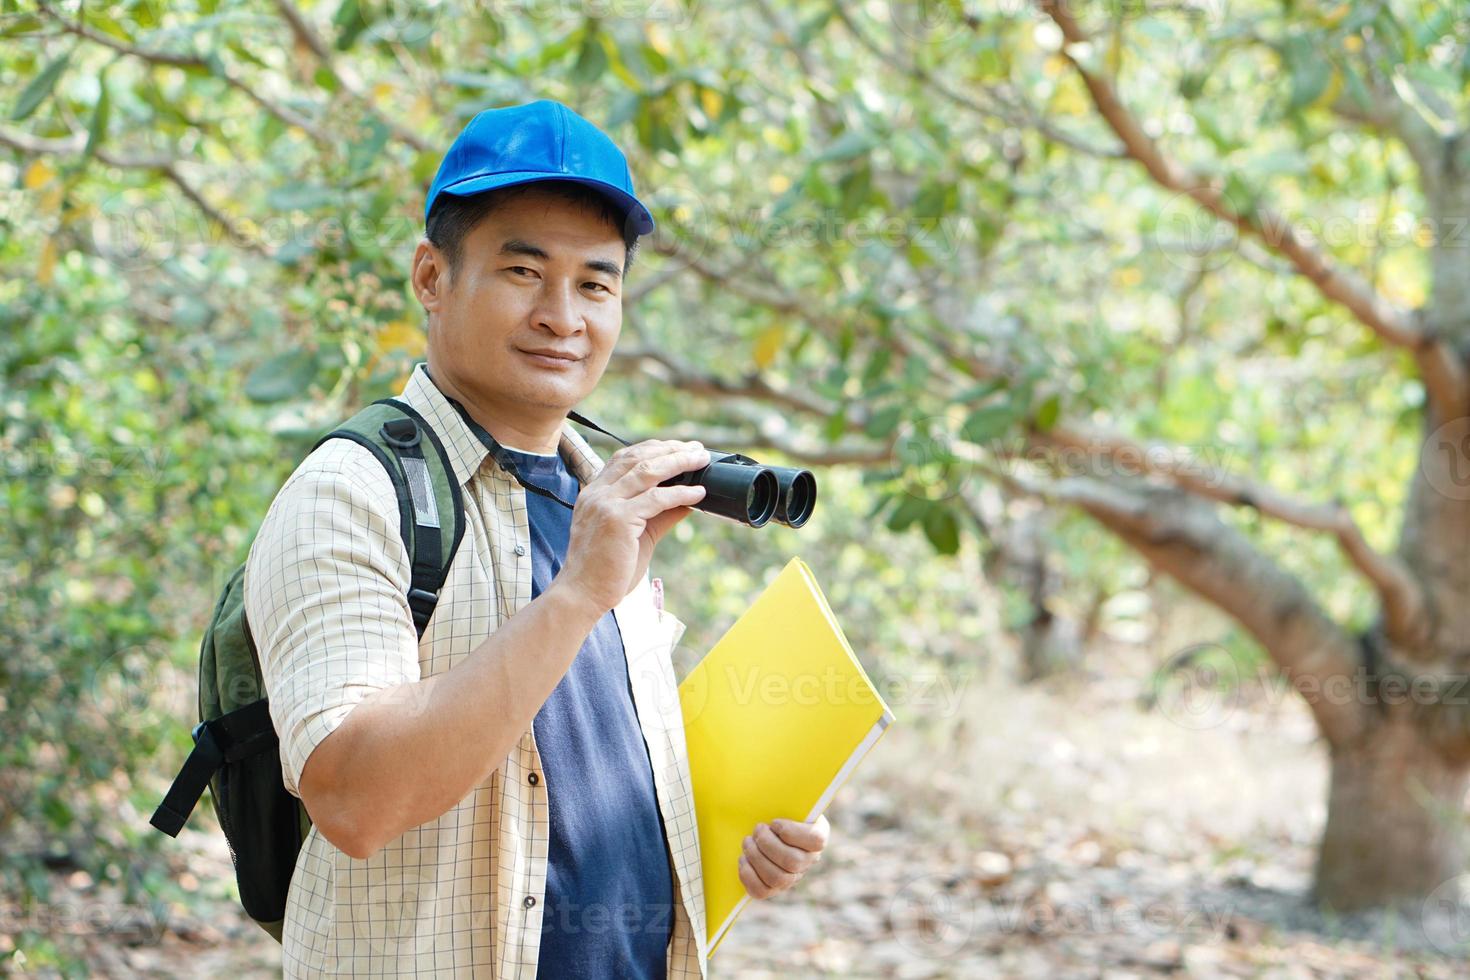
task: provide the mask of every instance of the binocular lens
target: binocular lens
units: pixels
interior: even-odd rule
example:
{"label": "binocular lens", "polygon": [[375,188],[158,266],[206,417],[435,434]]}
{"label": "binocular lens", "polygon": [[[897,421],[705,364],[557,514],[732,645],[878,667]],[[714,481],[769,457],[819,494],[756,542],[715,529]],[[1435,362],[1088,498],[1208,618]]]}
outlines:
{"label": "binocular lens", "polygon": [[702,470],[686,472],[664,481],[660,485],[703,485],[706,489],[706,497],[695,505],[696,509],[726,517],[753,527],[759,527],[767,523],[777,511],[781,496],[781,489],[776,474],[768,468],[721,461],[735,457],[731,454],[712,454],[712,463]]}
{"label": "binocular lens", "polygon": [[758,470],[751,482],[746,501],[748,523],[754,528],[766,524],[776,512],[780,501],[780,488],[776,475],[769,470]]}
{"label": "binocular lens", "polygon": [[710,451],[710,464],[696,471],[687,471],[664,481],[660,485],[703,485],[707,494],[694,508],[759,528],[774,518],[791,527],[801,527],[813,513],[816,499],[816,480],[810,471],[789,467],[767,467],[741,455]]}
{"label": "binocular lens", "polygon": [[780,504],[774,519],[793,528],[801,527],[813,514],[816,500],[816,480],[810,471],[784,467],[773,468],[780,487]]}

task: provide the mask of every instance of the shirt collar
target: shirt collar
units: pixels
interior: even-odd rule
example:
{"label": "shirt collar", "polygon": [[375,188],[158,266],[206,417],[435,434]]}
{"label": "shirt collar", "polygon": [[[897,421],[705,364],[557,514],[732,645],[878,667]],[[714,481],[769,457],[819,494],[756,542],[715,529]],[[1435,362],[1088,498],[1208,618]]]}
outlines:
{"label": "shirt collar", "polygon": [[[490,454],[489,449],[474,432],[451,401],[436,385],[428,373],[426,361],[419,361],[415,366],[399,397],[423,416],[443,443],[457,480],[463,486],[478,472]],[[561,428],[558,451],[566,461],[570,472],[583,486],[591,481],[604,465],[604,461],[569,423],[564,421]],[[509,477],[499,465],[492,462],[491,466],[504,476]]]}

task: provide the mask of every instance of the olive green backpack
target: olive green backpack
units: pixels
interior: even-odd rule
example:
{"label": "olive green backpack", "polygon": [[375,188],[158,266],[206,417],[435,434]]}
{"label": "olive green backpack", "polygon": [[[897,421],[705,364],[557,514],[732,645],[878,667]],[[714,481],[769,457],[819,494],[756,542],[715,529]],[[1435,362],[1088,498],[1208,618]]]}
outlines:
{"label": "olive green backpack", "polygon": [[[231,852],[242,905],[253,920],[280,942],[290,880],[312,822],[303,804],[283,787],[278,737],[271,720],[257,650],[244,612],[244,563],[233,572],[218,599],[201,644],[199,683],[199,722],[193,729],[194,747],[149,823],[165,834],[176,838],[208,785]],[[407,598],[420,638],[427,627],[465,528],[461,491],[440,439],[419,413],[399,400],[383,399],[370,405],[314,444],[313,450],[330,438],[347,438],[369,449],[386,469],[397,491],[401,534],[411,560],[412,578]]]}

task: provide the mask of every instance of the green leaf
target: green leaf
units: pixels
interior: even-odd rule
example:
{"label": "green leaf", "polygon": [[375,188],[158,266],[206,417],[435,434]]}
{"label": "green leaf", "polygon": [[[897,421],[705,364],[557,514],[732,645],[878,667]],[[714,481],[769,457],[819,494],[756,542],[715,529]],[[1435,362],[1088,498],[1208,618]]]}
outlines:
{"label": "green leaf", "polygon": [[979,444],[987,442],[1004,434],[1017,422],[1017,413],[1009,403],[1000,403],[979,408],[972,413],[962,427],[961,434],[966,440]]}
{"label": "green leaf", "polygon": [[928,501],[918,497],[907,495],[903,495],[898,504],[890,514],[886,524],[889,529],[896,532],[903,531],[915,522],[924,517],[926,512],[932,506]]}
{"label": "green leaf", "polygon": [[260,68],[268,70],[271,68],[270,64],[252,51],[244,44],[232,41],[227,45],[235,57],[248,62]]}
{"label": "green leaf", "polygon": [[978,402],[1007,387],[1009,380],[1005,375],[981,381],[957,395],[955,400],[961,404]]}
{"label": "green leaf", "polygon": [[835,12],[832,6],[824,6],[801,24],[798,30],[796,41],[798,47],[804,48],[821,32]]}
{"label": "green leaf", "polygon": [[922,525],[924,533],[937,552],[943,555],[952,555],[958,552],[960,541],[960,530],[958,521],[953,511],[946,507],[932,505],[924,515]]}
{"label": "green leaf", "polygon": [[[1255,186],[1248,181],[1237,172],[1232,172],[1226,176],[1224,191],[1227,203],[1235,213],[1253,222],[1260,202],[1259,194]],[[1205,220],[1202,215],[1201,220]]]}
{"label": "green leaf", "polygon": [[653,100],[645,99],[640,104],[636,118],[636,126],[640,142],[651,149],[666,149],[678,153],[678,143],[669,125]]}
{"label": "green leaf", "polygon": [[638,90],[645,86],[651,77],[642,53],[636,45],[618,43],[609,33],[599,32],[596,36],[602,45],[608,68],[627,89]]}
{"label": "green leaf", "polygon": [[[1350,62],[1346,62],[1343,67],[1344,73],[1344,87],[1353,105],[1360,110],[1364,110],[1371,105],[1372,98],[1368,91],[1363,78],[1356,67]],[[1469,47],[1466,52],[1470,52]]]}
{"label": "green leaf", "polygon": [[958,186],[955,181],[948,179],[935,179],[924,183],[916,196],[912,210],[915,215],[923,217],[938,217],[948,214],[958,203]]}
{"label": "green leaf", "polygon": [[571,70],[571,78],[581,84],[589,84],[601,77],[608,67],[608,57],[598,32],[589,32],[583,41],[577,60]]}
{"label": "green leaf", "polygon": [[343,0],[334,15],[332,23],[339,30],[334,45],[338,51],[345,51],[352,47],[359,35],[369,26],[369,22],[357,0]]}
{"label": "green leaf", "polygon": [[42,24],[40,18],[33,14],[23,14],[17,15],[10,12],[6,17],[0,29],[0,37],[12,37],[37,31],[41,28]]}
{"label": "green leaf", "polygon": [[639,50],[645,63],[650,70],[657,74],[667,74],[669,70],[669,64],[666,58],[651,45],[645,43],[640,46]]}
{"label": "green leaf", "polygon": [[51,93],[59,78],[69,63],[71,52],[69,51],[52,61],[26,86],[19,97],[10,117],[12,121],[21,121],[29,117]]}
{"label": "green leaf", "polygon": [[246,396],[255,402],[266,403],[279,402],[298,395],[304,395],[317,374],[318,362],[314,352],[305,348],[297,348],[270,358],[255,368],[246,379],[244,389]]}
{"label": "green leaf", "polygon": [[83,159],[90,159],[105,138],[110,115],[110,100],[109,89],[106,83],[106,71],[98,75],[99,95],[93,112],[88,131],[88,138],[82,154]]}
{"label": "green leaf", "polygon": [[177,300],[170,316],[172,322],[188,331],[195,332],[206,329],[217,313],[198,295],[190,293],[182,293]]}
{"label": "green leaf", "polygon": [[879,410],[870,417],[865,428],[867,434],[876,439],[882,439],[891,434],[897,426],[903,415],[903,405],[890,405]]}
{"label": "green leaf", "polygon": [[865,132],[851,129],[832,143],[815,158],[815,162],[820,163],[845,161],[867,153],[874,144],[872,136]]}
{"label": "green leaf", "polygon": [[279,211],[311,211],[324,206],[334,200],[337,192],[328,186],[317,184],[293,184],[273,188],[267,193],[266,203],[269,208]]}
{"label": "green leaf", "polygon": [[1211,143],[1217,150],[1228,153],[1238,145],[1220,126],[1212,108],[1202,105],[1194,108],[1193,117],[1199,130]]}
{"label": "green leaf", "polygon": [[844,405],[831,415],[824,425],[824,435],[828,442],[835,442],[847,429],[846,406]]}
{"label": "green leaf", "polygon": [[862,381],[864,389],[870,389],[875,386],[886,371],[890,363],[892,354],[891,348],[883,345],[875,350],[864,368],[862,375]]}
{"label": "green leaf", "polygon": [[584,41],[587,32],[584,28],[580,28],[559,39],[542,46],[537,52],[537,67],[544,69],[560,59]]}
{"label": "green leaf", "polygon": [[369,118],[365,124],[367,132],[351,142],[348,157],[348,168],[351,181],[355,183],[373,172],[381,161],[381,152],[389,139],[390,133],[388,127],[376,118]]}
{"label": "green leaf", "polygon": [[1291,90],[1288,103],[1290,109],[1298,110],[1315,102],[1325,91],[1332,75],[1332,63],[1309,37],[1299,35],[1288,40],[1283,49],[1284,62],[1291,79]]}
{"label": "green leaf", "polygon": [[840,211],[846,216],[855,218],[865,209],[872,187],[872,168],[863,164],[847,174],[839,181],[839,190],[841,197]]}
{"label": "green leaf", "polygon": [[607,129],[616,129],[637,115],[642,98],[638,92],[627,92],[618,97],[603,120],[603,126]]}
{"label": "green leaf", "polygon": [[1044,401],[1036,411],[1034,421],[1038,430],[1045,432],[1053,428],[1059,419],[1061,408],[1061,400],[1059,395],[1053,393]]}

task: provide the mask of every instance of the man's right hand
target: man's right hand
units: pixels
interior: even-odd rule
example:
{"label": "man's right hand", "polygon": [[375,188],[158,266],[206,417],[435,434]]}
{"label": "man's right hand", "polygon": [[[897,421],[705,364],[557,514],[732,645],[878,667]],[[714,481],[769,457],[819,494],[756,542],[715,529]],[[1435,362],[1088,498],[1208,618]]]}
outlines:
{"label": "man's right hand", "polygon": [[552,584],[578,597],[599,615],[615,607],[644,578],[655,546],[706,495],[704,486],[658,486],[662,481],[709,465],[709,452],[698,441],[647,440],[615,451],[595,478],[580,489],[575,505],[565,563]]}

